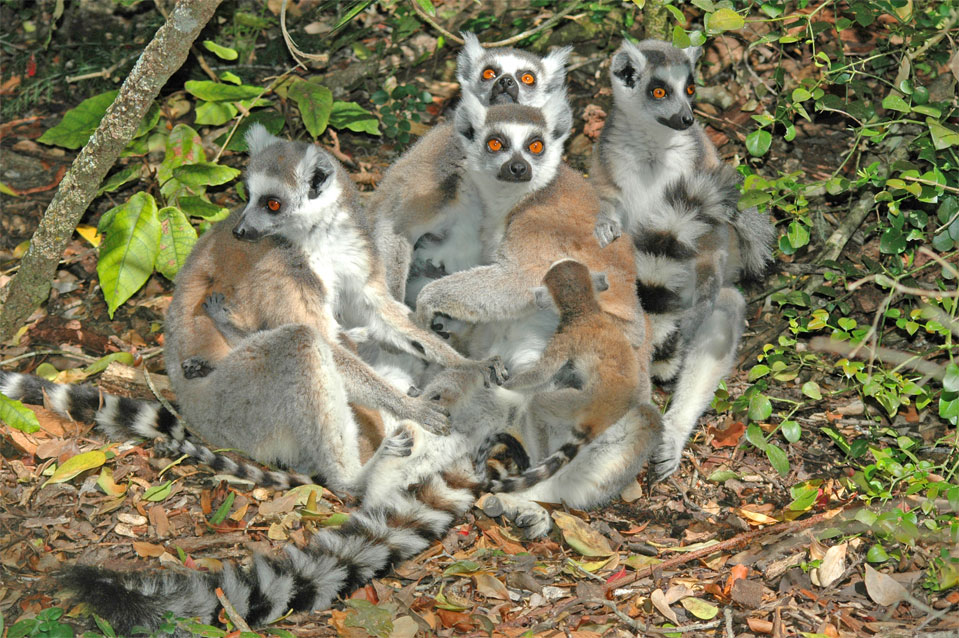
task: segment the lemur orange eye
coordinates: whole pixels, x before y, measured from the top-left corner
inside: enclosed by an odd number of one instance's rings
[[[489,150],[493,152],[497,152],[501,150],[503,145],[501,141],[495,138],[490,138],[487,142],[487,146]]]
[[[535,154],[539,154],[543,152],[544,146],[542,140],[534,140],[528,147],[531,152]]]
[[[666,90],[661,87],[657,87],[652,90],[651,95],[656,99],[662,99],[666,97]]]
[[[689,85],[688,85],[686,89],[687,95],[691,96],[694,95],[695,91],[695,85],[691,84]]]
[[[485,80],[490,80],[496,77],[496,73],[494,69],[490,68],[486,68],[482,73],[482,78]]]
[[[278,212],[281,207],[281,201],[272,198],[267,200],[266,204],[269,210],[274,212]]]
[[[524,84],[529,85],[533,85],[535,82],[535,78],[532,73],[527,72],[521,76],[521,80]]]

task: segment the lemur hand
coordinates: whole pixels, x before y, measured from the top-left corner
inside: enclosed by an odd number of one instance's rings
[[[601,213],[597,218],[594,229],[594,233],[597,238],[601,248],[606,246],[622,235],[622,227],[619,221]]]
[[[497,355],[479,363],[482,373],[485,387],[489,388],[493,384],[501,387],[509,378],[509,374],[501,357]]]
[[[396,416],[402,419],[409,419],[418,423],[431,433],[444,436],[450,433],[449,412],[439,403],[431,401],[424,397],[407,397],[402,408]]]

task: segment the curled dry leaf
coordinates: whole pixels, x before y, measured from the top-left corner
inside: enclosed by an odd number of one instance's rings
[[[891,606],[907,598],[909,594],[904,587],[897,581],[889,575],[879,572],[866,563],[864,580],[866,589],[869,596],[874,602],[884,606]]]
[[[848,543],[842,543],[829,548],[826,552],[818,568],[810,569],[810,578],[813,584],[822,587],[827,587],[832,584],[843,575],[845,568],[845,559]]]
[[[650,600],[656,609],[665,617],[673,623],[678,625],[678,619],[674,611],[669,606],[666,600],[665,594],[659,588],[650,594]]]

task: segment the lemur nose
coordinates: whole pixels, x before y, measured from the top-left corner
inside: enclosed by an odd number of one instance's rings
[[[515,85],[515,81],[512,77],[508,75],[503,75],[498,82],[505,89],[511,88]]]
[[[246,229],[239,226],[236,226],[232,232],[236,239],[243,239],[246,234]]]
[[[684,114],[682,118],[682,122],[684,126],[689,126],[693,124],[693,116],[690,114]]]
[[[510,173],[516,177],[520,177],[525,176],[528,170],[528,165],[524,162],[515,161],[517,162],[512,162],[509,166]]]

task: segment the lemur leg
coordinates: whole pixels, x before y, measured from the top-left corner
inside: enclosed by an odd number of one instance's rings
[[[373,455],[364,466],[356,485],[355,495],[361,502],[372,481],[379,481],[384,480],[384,474],[390,470],[386,464],[391,460],[404,459],[411,456],[418,432],[422,434],[422,430],[418,424],[408,419],[399,423],[394,431],[384,439]]]
[[[668,411],[663,418],[664,424],[662,441],[652,455],[651,472],[654,480],[661,480],[677,470],[681,459],[682,451],[699,418],[708,406],[717,386],[733,365],[738,343],[743,331],[745,301],[736,288],[724,287],[719,291],[711,312],[703,321],[688,344]]]
[[[522,529],[527,539],[545,535],[552,526],[548,512],[536,502],[562,503],[575,508],[585,509],[602,504],[628,484],[641,470],[650,452],[660,439],[662,424],[661,415],[654,405],[646,403],[630,411],[620,420],[583,448],[573,460],[550,478],[526,490],[509,494],[499,493],[487,497],[483,509],[489,515],[499,515],[498,510]]]
[[[209,375],[177,388],[181,410],[188,423],[213,445],[241,449],[262,462],[281,464],[302,473],[322,476],[329,487],[337,491],[351,491],[361,468],[357,426],[350,408],[343,378],[336,366],[331,345],[312,328],[295,323],[274,329],[255,332],[238,344]]]
[[[416,321],[421,325],[431,325],[436,314],[442,314],[461,321],[480,323],[511,319],[529,313],[534,307],[534,288],[540,284],[542,273],[537,274],[528,269],[512,267],[509,263],[499,263],[490,265],[474,267],[439,279],[425,286],[417,298]]]
[[[383,230],[379,232],[375,240],[380,260],[384,266],[387,289],[392,298],[401,301],[405,299],[406,289],[414,248],[413,244],[402,235],[394,234],[390,231]]]

